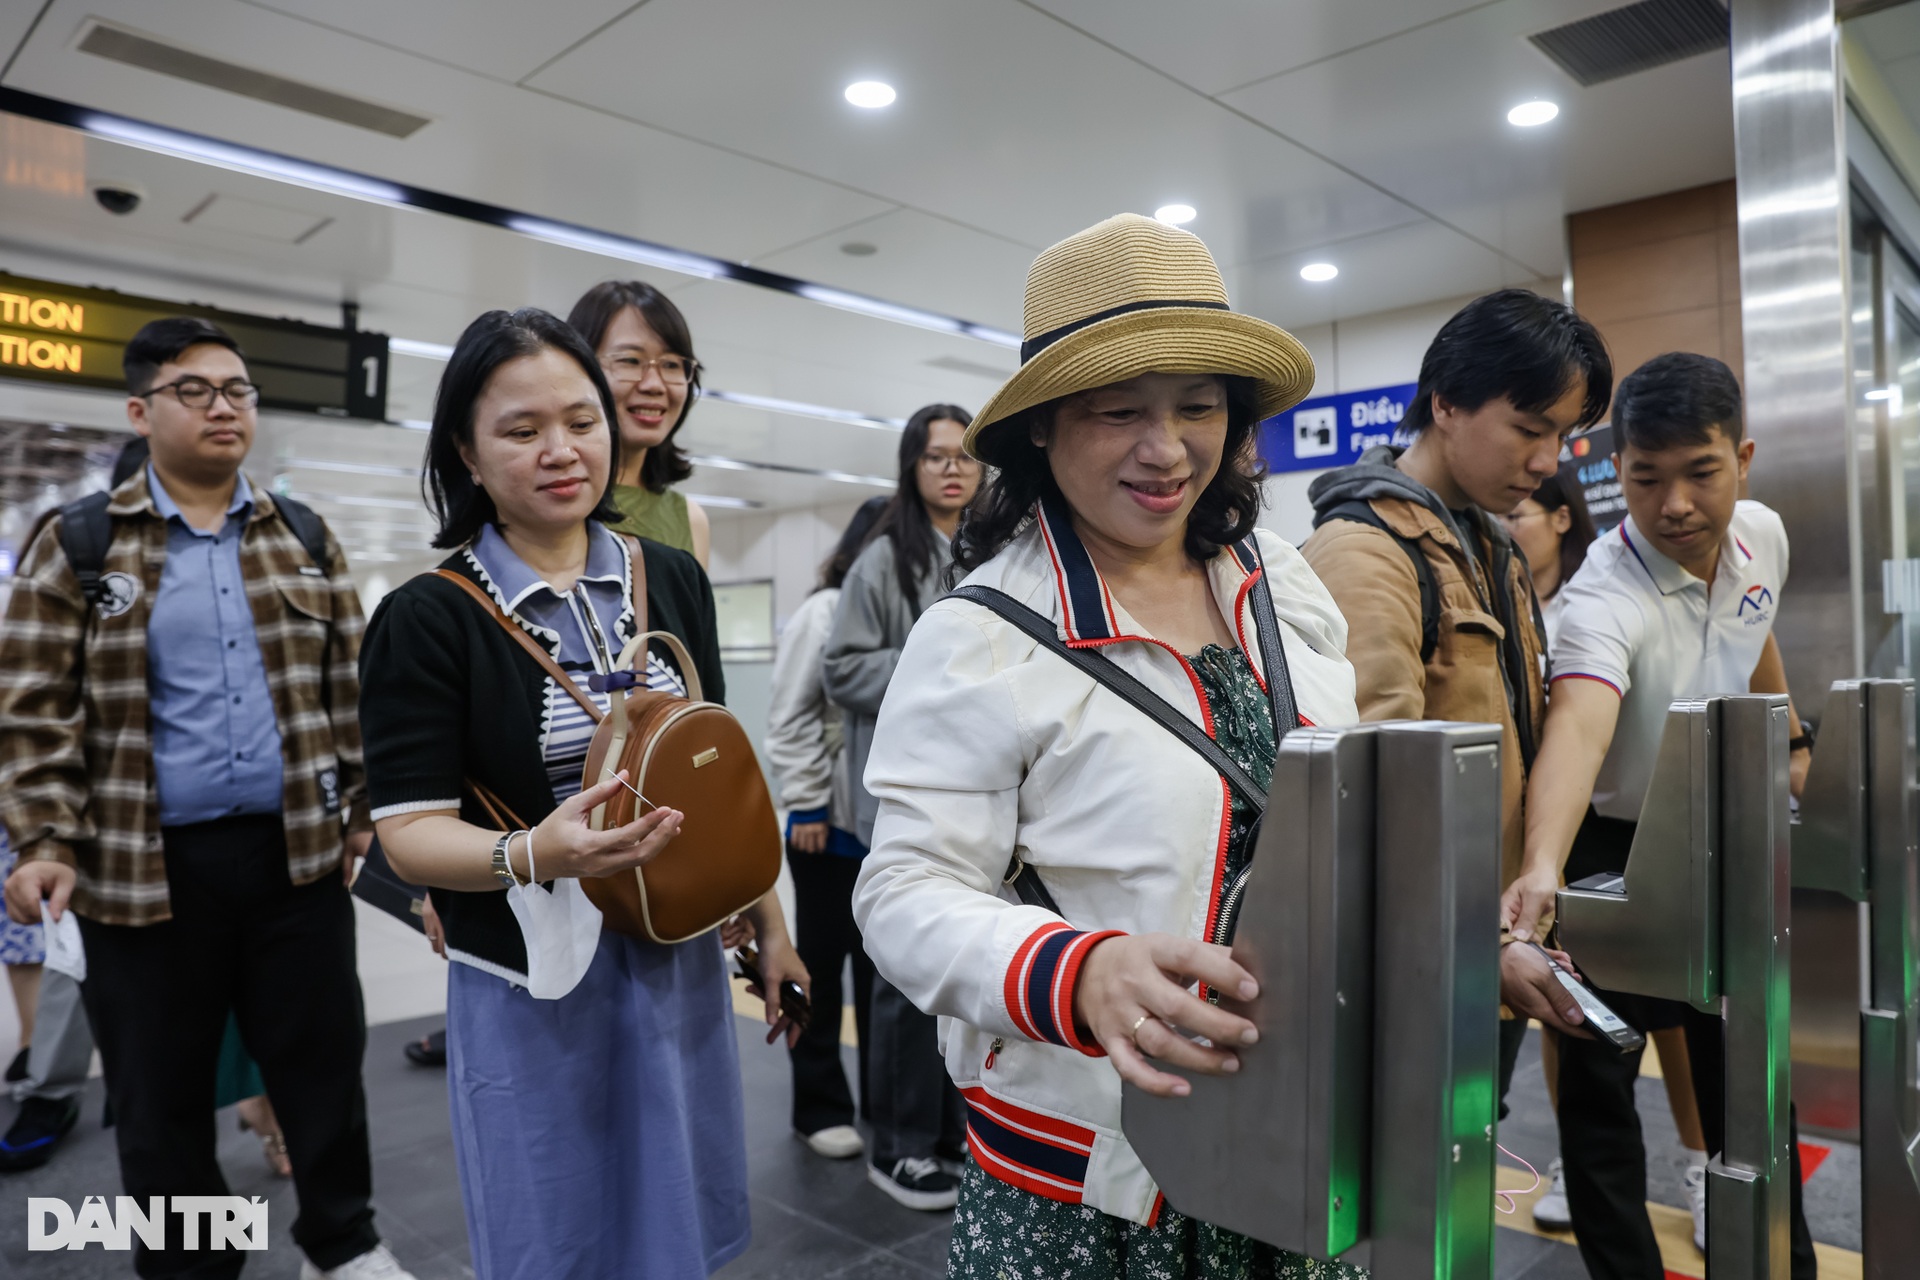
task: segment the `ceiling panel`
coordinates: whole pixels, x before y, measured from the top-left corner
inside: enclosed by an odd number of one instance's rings
[[[1032,0],[1033,5],[1209,94],[1219,93],[1406,31],[1475,6],[1479,0],[1220,0],[1201,5],[1116,4],[1111,0]]]
[[[760,156],[1009,238],[1034,250],[1111,214],[1182,201],[1200,210],[1193,228],[1225,263],[1277,252],[1335,234],[1390,226],[1408,217],[1407,207],[1207,100],[1014,0],[976,0],[963,6],[928,0],[835,0],[771,6],[757,0],[652,0],[605,34],[532,78],[532,86],[743,153]],[[846,83],[871,76],[896,85],[900,99],[884,112],[863,112],[840,97]],[[731,46],[745,28],[778,58],[705,56]]]
[[[387,0],[246,0],[254,7],[300,18],[502,80],[516,81],[634,6],[636,0],[570,0],[565,4],[528,4],[521,0],[410,0],[397,4]]]
[[[10,86],[210,136],[728,258],[750,258],[888,210],[887,202],[782,167],[733,155],[234,0],[174,0],[167,6],[164,38],[207,54],[426,115],[433,121],[404,141],[80,53],[71,46],[92,16],[151,33],[156,9],[140,0],[56,0],[5,82]]]
[[[1558,275],[1564,258],[1562,217],[1566,211],[1719,180],[1733,171],[1730,92],[1725,52],[1700,57],[1583,90],[1527,43],[1528,35],[1617,6],[1610,0],[1503,0],[1224,96],[1226,100],[1545,275]],[[1552,99],[1563,108],[1559,119],[1541,128],[1517,129],[1504,120],[1509,107],[1532,98]]]
[[[1278,323],[1305,325],[1369,314],[1438,299],[1485,292],[1510,284],[1527,283],[1530,279],[1494,253],[1437,224],[1426,221],[1346,242],[1335,256],[1341,263],[1341,275],[1334,281],[1315,285],[1299,278],[1297,263],[1286,259],[1235,273],[1236,303],[1263,316],[1288,317]],[[1412,297],[1406,284],[1413,277],[1431,292]]]
[[[757,260],[754,265],[873,296],[891,298],[940,298],[942,312],[1016,333],[1021,331],[1021,294],[1027,269],[1037,250],[914,210],[902,209],[862,222]],[[843,250],[854,245],[854,255]]]

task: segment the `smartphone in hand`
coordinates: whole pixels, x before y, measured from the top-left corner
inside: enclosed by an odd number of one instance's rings
[[[1574,996],[1582,1011],[1588,1027],[1596,1034],[1607,1040],[1623,1053],[1643,1049],[1646,1042],[1644,1034],[1626,1023],[1579,979],[1556,963],[1551,955],[1537,943],[1529,941],[1527,945],[1532,946],[1546,961],[1561,984]]]
[[[779,997],[781,1012],[803,1031],[810,1023],[811,1007],[809,998],[798,984],[790,980],[782,983]],[[735,950],[734,957],[738,973],[752,985],[764,989],[764,984],[759,967],[757,949],[750,945]]]

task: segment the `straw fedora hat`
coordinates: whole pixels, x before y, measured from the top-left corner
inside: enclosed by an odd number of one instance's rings
[[[1071,394],[1123,381],[1147,372],[1231,374],[1249,377],[1257,383],[1259,415],[1263,420],[1303,400],[1315,382],[1312,358],[1294,337],[1271,323],[1231,310],[1219,271],[1204,243],[1191,233],[1136,214],[1120,214],[1048,247],[1032,264],[1026,280],[1021,368],[985,403],[966,433],[963,446],[976,458],[994,465],[1009,437],[995,428],[1025,409]]]

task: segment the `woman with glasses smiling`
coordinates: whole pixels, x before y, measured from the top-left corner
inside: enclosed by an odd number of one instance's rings
[[[878,804],[862,785],[878,713],[906,639],[922,612],[945,591],[950,542],[981,481],[981,467],[961,446],[972,415],[956,405],[935,403],[914,412],[901,435],[898,486],[868,543],[847,574],[822,658],[825,695],[846,711],[845,742],[859,841],[870,845]],[[954,1205],[964,1150],[964,1121],[959,1097],[947,1079],[937,1046],[934,1019],[915,1008],[898,990],[875,978],[870,1016],[874,1042],[869,1051],[867,1107],[874,1129],[869,1179],[899,1203],[928,1212]]]
[[[706,511],[671,488],[693,472],[686,454],[672,441],[700,392],[700,364],[695,357],[688,323],[678,307],[659,289],[640,281],[604,281],[585,292],[568,315],[568,323],[595,352],[612,390],[619,415],[621,466],[611,498],[622,518],[614,531],[652,539],[691,553],[705,569],[709,563],[710,527]]]

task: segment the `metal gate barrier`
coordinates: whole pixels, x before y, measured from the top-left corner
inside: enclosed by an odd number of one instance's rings
[[[1123,1130],[1174,1209],[1312,1258],[1369,1264],[1376,1280],[1491,1280],[1493,1261],[1494,1134],[1498,1023],[1499,729],[1492,725],[1400,721],[1341,730],[1301,729],[1284,737],[1232,952],[1260,983],[1262,995],[1247,1005],[1222,1001],[1253,1019],[1262,1035],[1232,1077],[1195,1076],[1187,1098],[1163,1099],[1125,1088]]]
[[[1624,874],[1591,877],[1559,892],[1559,939],[1586,977],[1603,988],[1675,1000],[1725,1018],[1724,1148],[1708,1171],[1707,1258],[1717,1280],[1785,1280],[1789,1272],[1789,1013],[1790,884],[1787,702],[1783,695],[1740,695],[1673,703]]]
[[[1831,890],[1863,905],[1860,1046],[1863,1274],[1871,1280],[1911,1277],[1920,1267],[1920,1080],[1917,1075],[1916,1035],[1920,1035],[1920,981],[1916,981],[1916,921],[1920,919],[1920,875],[1916,869],[1916,801],[1915,691],[1911,680],[1847,680],[1832,685],[1793,837],[1794,886]]]

